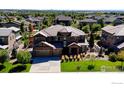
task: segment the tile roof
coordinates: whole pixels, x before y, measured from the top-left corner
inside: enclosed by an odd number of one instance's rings
[[[57,36],[58,32],[71,32],[71,36],[74,36],[85,35],[85,33],[83,31],[73,27],[69,26],[55,25],[52,26],[42,30],[39,32],[38,33],[42,32],[44,34],[48,36]]]
[[[102,28],[102,30],[103,30],[109,33],[114,35],[115,36],[124,36],[124,24],[121,25],[113,26],[108,25],[108,26]]]

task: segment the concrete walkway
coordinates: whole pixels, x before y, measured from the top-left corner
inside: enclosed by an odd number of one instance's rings
[[[33,63],[30,70],[31,73],[35,73],[44,72],[49,72],[47,73],[52,72],[60,72],[61,71],[60,68],[60,61],[58,57],[46,57],[42,58],[35,58],[33,59]]]

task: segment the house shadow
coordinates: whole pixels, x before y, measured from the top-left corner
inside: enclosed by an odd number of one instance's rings
[[[48,57],[34,57],[30,60],[32,60],[32,64],[43,63],[50,61],[55,61],[60,60],[60,57],[56,56],[50,56]]]

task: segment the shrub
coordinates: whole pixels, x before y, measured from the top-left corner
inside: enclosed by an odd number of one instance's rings
[[[79,71],[81,68],[81,66],[77,66],[77,68],[75,68]]]
[[[65,61],[65,56],[63,54],[61,58],[61,63]]]
[[[2,63],[6,61],[8,57],[8,54],[6,50],[0,50],[0,62]]]
[[[6,67],[4,65],[0,65],[0,71]]]
[[[90,70],[94,69],[94,65],[88,65],[88,70]]]
[[[70,54],[69,60],[72,61],[73,60],[73,56],[71,55]]]
[[[70,61],[69,60],[69,58],[66,54],[65,57],[66,62]]]
[[[110,55],[109,53],[109,60],[113,62],[116,62],[117,60],[117,55],[115,53],[111,53]]]
[[[116,66],[116,68],[122,71],[124,71],[124,67],[122,66]]]
[[[10,72],[8,73],[17,72],[21,72],[25,70],[27,66],[25,65],[19,65],[15,67],[14,67],[8,71]]]
[[[119,51],[117,55],[117,59],[120,61],[124,61],[124,51]]]
[[[32,56],[31,55],[29,51],[19,51],[17,54],[17,61],[20,63],[29,63],[31,59]]]
[[[77,61],[77,55],[74,55],[74,61]]]

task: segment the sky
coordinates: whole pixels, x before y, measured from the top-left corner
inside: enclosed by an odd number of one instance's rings
[[[124,0],[3,0],[1,1],[0,2],[0,9],[35,9],[44,10],[48,9],[61,10],[124,10]]]

